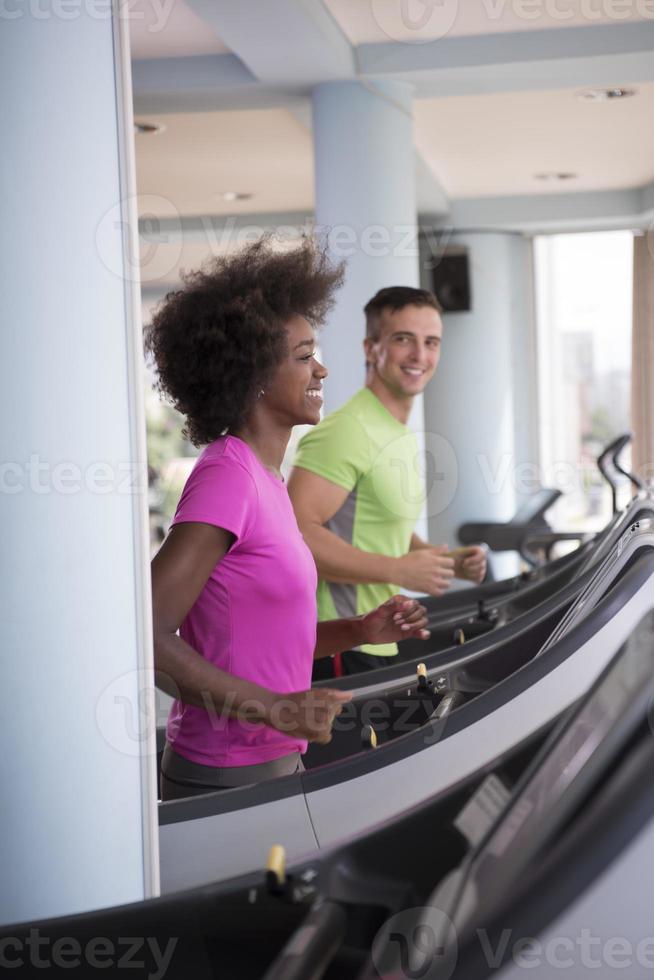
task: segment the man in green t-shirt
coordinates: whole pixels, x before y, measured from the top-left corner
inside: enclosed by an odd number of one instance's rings
[[[366,386],[343,406],[326,417],[300,441],[289,483],[289,491],[301,531],[315,558],[319,573],[318,610],[319,620],[363,614],[391,597],[399,588],[435,596],[443,595],[454,575],[479,583],[486,573],[485,552],[480,547],[448,551],[447,546],[431,546],[417,536],[414,530],[424,497],[416,440],[407,424],[415,396],[422,392],[437,369],[443,328],[437,299],[427,290],[393,286],[379,291],[365,306],[366,334],[364,345],[367,369]],[[398,650],[394,644],[349,651],[341,659],[347,673],[380,666],[380,657],[394,656]]]

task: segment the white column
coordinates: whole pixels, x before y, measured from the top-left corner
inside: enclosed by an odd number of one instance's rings
[[[443,507],[434,506],[429,516],[430,540],[455,542],[457,527],[468,521],[508,521],[526,491],[538,480],[535,357],[530,240],[506,233],[455,234],[453,244],[468,247],[472,297],[471,312],[445,314],[442,354],[438,372],[425,394],[425,430],[452,447],[456,473],[441,474],[444,488]],[[513,573],[516,561],[494,556],[494,572],[500,577]]]
[[[347,260],[347,279],[320,339],[324,360],[331,373],[325,385],[326,412],[339,407],[361,387],[365,379],[362,343],[365,332],[363,306],[379,289],[393,285],[419,286],[411,85],[395,82],[347,82],[326,83],[316,87],[313,94],[313,125],[315,148],[316,198],[316,225],[328,235],[333,257]]]
[[[0,496],[2,511],[2,750],[0,757],[2,800],[0,923],[65,914],[141,899],[159,891],[155,775],[151,738],[141,738],[138,693],[152,681],[149,593],[141,336],[133,259],[137,253],[128,223],[134,218],[131,97],[126,27],[113,12],[82,4],[73,8],[41,2],[37,7],[19,3],[4,11],[0,33],[0,86],[3,102],[1,265],[0,415],[3,421]]]
[[[632,452],[632,469],[643,478],[651,481],[654,476],[654,393],[651,381],[654,371],[654,240],[651,235],[636,235],[634,241],[632,370],[631,418],[634,437]]]
[[[331,373],[325,384],[325,411],[333,411],[349,399],[366,382],[363,346],[365,327],[364,306],[379,289],[396,285],[419,287],[419,250],[417,225],[411,85],[399,82],[346,82],[321,83],[313,92],[313,125],[315,153],[317,231],[327,236],[334,259],[347,261],[346,282],[337,297],[336,306],[319,338],[324,362]],[[409,425],[416,433],[422,459],[424,452],[423,396],[416,398]],[[415,530],[422,536],[428,536],[424,513]]]

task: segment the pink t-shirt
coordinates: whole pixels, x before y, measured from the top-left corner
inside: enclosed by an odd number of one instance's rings
[[[310,688],[317,619],[316,604],[317,575],[314,560],[300,533],[285,485],[264,467],[249,446],[237,437],[225,436],[208,445],[201,454],[184,488],[173,523],[200,522],[218,526],[232,532],[237,540],[213,570],[203,590],[181,625],[180,635],[206,659],[227,672],[283,694]],[[266,762],[306,748],[307,742],[264,726],[210,714],[208,710],[174,701],[168,720],[167,738],[177,753],[196,763],[218,767],[240,766]]]

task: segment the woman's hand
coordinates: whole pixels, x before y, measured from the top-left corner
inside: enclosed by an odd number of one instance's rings
[[[321,744],[325,744],[331,741],[334,718],[341,713],[344,705],[351,700],[353,695],[351,691],[341,691],[329,688],[311,689],[301,692],[275,696],[266,713],[265,721],[267,725],[292,736]]]
[[[401,595],[395,595],[376,609],[361,617],[362,643],[371,644],[378,644],[395,642],[410,638],[428,639],[430,635],[427,625],[426,609],[417,600]]]

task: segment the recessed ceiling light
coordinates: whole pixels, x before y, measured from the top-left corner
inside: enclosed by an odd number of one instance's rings
[[[578,178],[578,174],[571,172],[542,172],[534,175],[535,179],[542,181],[564,181]]]
[[[229,202],[249,200],[253,197],[253,194],[248,192],[227,191],[219,193],[219,197],[224,201]]]
[[[158,134],[164,132],[166,127],[162,124],[155,124],[143,122],[134,122],[135,134],[143,135]]]
[[[636,95],[636,90],[615,87],[617,88],[595,89],[591,89],[580,92],[577,96],[580,100],[592,102],[601,102],[624,99]]]

